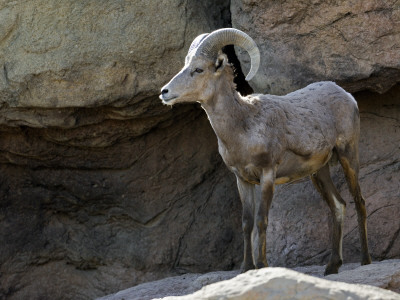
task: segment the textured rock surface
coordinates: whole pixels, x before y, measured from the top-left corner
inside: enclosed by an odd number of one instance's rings
[[[107,296],[97,299],[101,300],[144,300],[157,298],[170,299],[181,299],[180,297],[167,297],[189,295],[182,299],[218,299],[218,294],[227,299],[231,299],[233,294],[240,299],[265,299],[265,293],[259,293],[258,287],[253,286],[251,277],[256,276],[265,278],[259,278],[266,286],[269,300],[275,296],[279,299],[315,299],[317,295],[312,287],[304,293],[300,292],[311,282],[318,287],[319,279],[308,277],[303,277],[303,273],[330,280],[374,286],[400,292],[400,260],[389,260],[375,263],[367,266],[359,266],[359,264],[346,264],[342,266],[343,271],[336,275],[323,276],[324,266],[312,266],[297,268],[295,270],[302,273],[297,273],[295,281],[293,281],[293,271],[271,268],[267,273],[266,270],[253,271],[239,276],[237,271],[224,271],[201,274],[187,274],[147,283]],[[342,292],[346,291],[349,285],[332,284],[329,288],[331,292],[328,296],[327,290],[321,292],[330,299],[339,299]],[[347,297],[368,299],[378,290],[358,285],[358,288],[362,287],[363,291],[368,291],[368,296],[364,298],[359,294],[352,295],[346,294]],[[387,299],[383,296],[391,295],[392,299],[400,299],[400,294],[382,294],[375,299]],[[202,292],[194,293],[201,288],[212,283],[233,278],[235,278],[216,285],[205,287]],[[297,291],[293,292],[294,282],[297,286]],[[283,273],[288,277],[282,279]],[[270,280],[269,286],[265,281]],[[269,278],[272,274],[274,279]],[[327,282],[325,287],[329,286]]]
[[[177,71],[190,41],[198,34],[227,23],[225,12],[228,1],[212,1],[214,9],[211,14],[204,9],[212,4],[206,1],[199,5],[196,1],[175,0],[150,3],[146,1],[119,1],[111,3],[107,1],[72,1],[65,3],[64,1],[0,1],[0,16],[4,16],[0,33],[0,64],[2,72],[0,72],[0,103],[12,107],[60,108],[69,107],[94,107],[108,105],[119,107],[136,103],[149,96],[153,96],[162,84]]]
[[[189,110],[180,118],[172,119],[173,125],[152,130],[152,134],[133,139],[127,134],[136,122],[108,122],[109,129],[102,126],[99,133],[94,125],[78,132],[84,143],[86,135],[108,135],[117,138],[121,134],[121,140],[104,147],[80,147],[76,145],[81,140],[71,131],[23,128],[2,133],[2,161],[8,160],[1,167],[1,238],[5,246],[0,247],[1,267],[1,293],[12,299],[19,299],[26,294],[40,298],[47,294],[51,299],[55,291],[66,298],[77,299],[76,295],[82,294],[82,298],[91,298],[147,280],[171,273],[171,268],[201,271],[230,268],[240,260],[241,237],[240,228],[240,205],[235,196],[236,190],[231,176],[221,165],[211,130],[207,125],[207,119],[197,111]],[[83,288],[79,293],[68,286],[71,276]],[[117,279],[108,282],[107,278],[116,275]],[[48,285],[55,275],[54,285]],[[194,144],[198,150],[190,151]],[[37,277],[50,279],[37,281]],[[87,282],[86,288],[80,283]]]
[[[195,35],[229,24],[229,1],[113,1],[0,1],[0,241],[0,299],[90,299],[144,282],[184,272],[238,269],[242,255],[241,210],[234,179],[222,163],[217,152],[216,140],[205,116],[196,106],[182,106],[171,109],[161,105],[157,95],[161,86],[181,68],[186,50]],[[369,234],[372,254],[375,259],[394,258],[400,256],[400,185],[400,134],[400,89],[398,85],[382,95],[361,92],[356,95],[362,112],[361,185],[367,200]],[[268,258],[271,266],[293,266],[325,263],[329,254],[328,210],[309,182],[279,187],[272,207],[268,237]],[[371,9],[376,31],[388,32],[380,38],[389,48],[380,48],[380,44],[360,51],[376,62],[370,68],[370,59],[364,63],[373,75],[367,80],[365,71],[350,76],[356,68],[345,66],[326,77],[341,81],[353,90],[372,88],[383,91],[397,79],[398,60],[391,63],[399,36],[394,34],[390,23],[398,17],[396,3],[389,9],[374,9],[387,5],[378,1]],[[275,82],[285,90],[320,77],[297,71],[315,65],[308,55],[316,53],[296,51],[295,44],[288,42],[288,54],[296,52],[297,67],[283,72],[278,63],[271,64],[269,71],[282,73],[291,78]],[[342,176],[336,171],[334,179],[348,203],[344,245],[345,261],[356,261],[360,258],[355,213]],[[269,27],[261,28],[257,18],[246,28],[264,50],[271,46],[264,34]],[[348,42],[364,45],[357,37],[367,37],[371,28],[360,26],[341,28],[344,33],[355,37]],[[244,22],[249,14],[236,15],[241,3],[232,0],[233,23]],[[304,12],[316,23],[320,17],[310,5]],[[336,43],[334,37],[331,43],[318,42],[324,53],[330,53],[331,45]],[[277,31],[274,37],[281,44],[290,41]],[[334,5],[336,12],[347,9],[347,2]],[[247,5],[262,10],[257,2],[246,1]],[[327,32],[343,21],[322,28]],[[263,55],[269,59],[283,51]],[[343,22],[354,17],[344,16]]]
[[[0,298],[15,299],[83,299],[92,298],[142,282],[186,270],[201,271],[230,268],[238,263],[241,246],[240,209],[232,176],[222,167],[213,133],[203,113],[192,105],[171,110],[161,104],[157,96],[161,86],[180,68],[190,42],[197,34],[227,25],[228,1],[177,1],[150,2],[146,1],[67,1],[0,1],[0,236]]]
[[[242,274],[230,280],[219,282],[205,287],[191,295],[183,296],[173,296],[164,298],[165,300],[194,299],[233,299],[237,300],[242,299],[253,299],[258,300],[267,299],[330,299],[334,300],[357,299],[374,299],[378,300],[383,299],[400,299],[400,295],[389,291],[365,285],[355,285],[339,282],[334,282],[309,276],[284,268],[265,268],[263,269],[250,271],[245,274]]]
[[[328,79],[341,82],[343,86],[351,92],[367,89],[381,92],[385,91],[400,80],[400,5],[398,1],[360,0],[348,2],[339,0],[331,1],[310,0],[304,1],[273,1],[232,0],[231,6],[233,26],[245,31],[255,38],[262,54],[262,63],[261,70],[253,81],[253,85],[257,91],[278,94],[283,94],[305,86],[311,82]]]
[[[383,261],[379,263],[362,266],[358,266],[356,269],[350,270],[345,270],[337,274],[332,274],[326,277],[326,279],[345,282],[349,283],[360,284],[365,284],[375,286],[386,289],[394,291],[400,294],[400,260],[389,260],[387,261]]]
[[[192,294],[200,289],[204,286],[224,280],[230,279],[238,275],[240,271],[219,271],[203,274],[186,274],[184,275],[166,278],[158,281],[145,283],[139,285],[119,292],[117,293],[99,298],[96,300],[119,300],[123,299],[130,300],[144,300],[165,297],[173,295],[175,296]]]

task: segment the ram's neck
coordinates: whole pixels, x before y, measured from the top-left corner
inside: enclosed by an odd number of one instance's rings
[[[242,99],[242,98],[229,82],[223,81],[220,85],[216,87],[216,91],[213,98],[206,103],[201,104],[204,110],[205,110],[212,126],[220,142],[227,144],[236,138],[241,134],[245,134],[248,129],[247,119],[251,113],[251,105]]]

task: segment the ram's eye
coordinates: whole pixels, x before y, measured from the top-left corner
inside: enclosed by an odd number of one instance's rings
[[[197,73],[201,73],[204,71],[202,69],[198,68],[196,68],[195,71]]]

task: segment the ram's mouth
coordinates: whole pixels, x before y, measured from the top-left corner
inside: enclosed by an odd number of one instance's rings
[[[164,104],[169,104],[171,101],[176,99],[177,98],[179,97],[177,96],[170,97],[168,98],[164,98],[163,95],[160,95],[159,97],[162,101]]]

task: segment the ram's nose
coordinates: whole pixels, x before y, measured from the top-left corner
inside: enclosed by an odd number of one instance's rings
[[[158,97],[162,100],[164,100],[168,98],[168,95],[169,91],[166,87],[162,87],[160,96]]]

